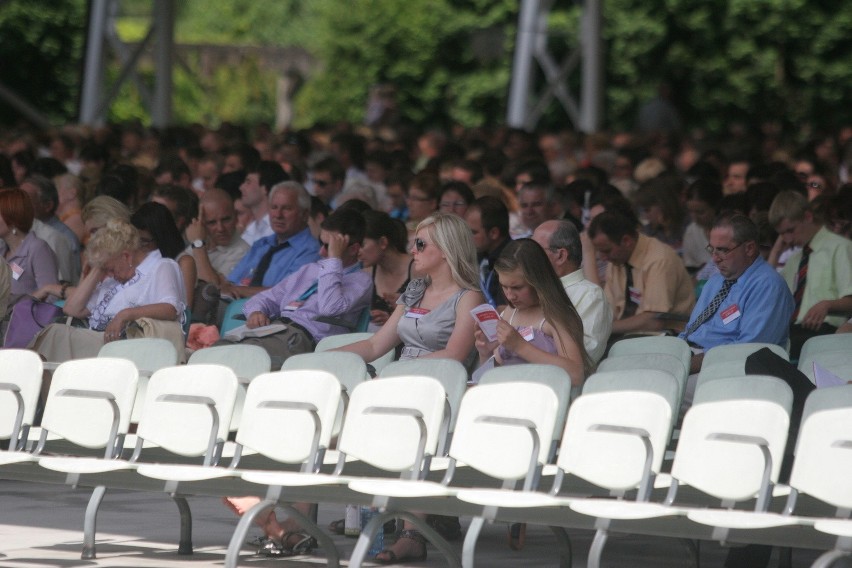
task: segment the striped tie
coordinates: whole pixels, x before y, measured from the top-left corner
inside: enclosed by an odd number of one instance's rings
[[[732,286],[736,281],[736,279],[727,279],[723,284],[719,291],[710,303],[685,331],[685,339],[694,332],[704,323],[712,317],[717,311],[721,304],[727,296]]]
[[[799,313],[806,283],[809,258],[812,249],[806,245],[803,250],[798,269],[797,276],[797,282],[795,291],[793,297],[794,297],[795,307],[791,318],[791,322],[795,322]]]

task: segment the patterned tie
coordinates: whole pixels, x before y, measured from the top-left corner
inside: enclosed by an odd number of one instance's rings
[[[624,319],[635,315],[638,305],[631,297],[630,290],[634,285],[632,271],[633,267],[629,264],[625,264],[626,275],[625,298],[625,306],[621,318]]]
[[[277,244],[271,247],[262,257],[255,270],[249,286],[256,287],[263,285],[263,279],[271,264],[274,255],[279,251],[290,246],[289,242],[285,241],[284,243]]]
[[[794,297],[795,307],[791,318],[791,322],[795,322],[799,313],[806,283],[809,258],[812,249],[806,245],[803,250],[798,269],[797,276],[797,282],[795,291],[793,297]]]
[[[719,291],[709,304],[688,328],[685,332],[685,338],[687,337],[713,316],[717,311],[721,304],[727,296],[736,279],[727,279],[723,284]]]

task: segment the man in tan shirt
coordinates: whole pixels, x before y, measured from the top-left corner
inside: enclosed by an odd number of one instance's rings
[[[588,233],[598,254],[607,261],[605,294],[613,309],[614,318],[612,336],[635,332],[661,331],[670,327],[669,320],[660,319],[659,314],[667,313],[682,314],[687,318],[695,302],[693,285],[682,261],[671,247],[655,239],[639,234],[636,226],[626,217],[616,211],[607,211],[594,218],[588,229]]]

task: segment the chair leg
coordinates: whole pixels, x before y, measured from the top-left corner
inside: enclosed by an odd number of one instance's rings
[[[826,552],[816,559],[816,560],[811,566],[811,568],[830,568],[836,560],[845,556],[852,554],[852,552],[842,550],[834,549]]]
[[[475,549],[477,541],[485,522],[484,517],[474,517],[471,522],[464,539],[462,557],[462,566],[466,568],[474,568],[474,563]]]
[[[573,560],[572,555],[572,547],[569,535],[564,528],[556,526],[551,526],[550,529],[556,538],[557,546],[560,559],[560,568],[571,568]]]
[[[317,510],[317,506],[313,505],[307,516],[297,509],[289,505],[283,504],[282,508],[288,513],[289,517],[295,519],[304,531],[316,539],[318,544],[326,553],[326,565],[330,568],[338,568],[340,559],[338,550],[330,536],[317,525],[315,519]]]
[[[270,511],[277,505],[277,500],[265,499],[258,503],[242,515],[229,544],[226,554],[224,568],[236,568],[238,564],[240,551],[247,532],[255,518],[261,513]]]
[[[700,541],[695,541],[691,539],[682,538],[678,539],[687,551],[693,561],[696,568],[700,568],[700,548],[699,550]]]
[[[349,560],[348,566],[351,568],[360,568],[366,557],[369,550],[370,546],[379,530],[383,530],[384,523],[396,516],[396,513],[390,513],[386,512],[374,515],[367,524],[362,528],[354,549]]]
[[[191,511],[187,501],[184,497],[174,496],[172,498],[178,507],[180,514],[180,536],[178,552],[179,555],[189,555],[193,554],[192,534],[192,520]]]
[[[608,537],[608,532],[603,529],[598,529],[594,537],[589,553],[587,568],[600,568],[600,564],[602,553]]]
[[[96,558],[95,536],[98,510],[106,492],[106,486],[97,486],[93,491],[86,509],[84,520],[84,534],[83,549],[81,555],[81,559],[92,559]]]
[[[779,549],[779,568],[792,568],[792,547],[783,547]]]

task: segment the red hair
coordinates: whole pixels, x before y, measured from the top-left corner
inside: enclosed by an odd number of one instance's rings
[[[0,191],[0,215],[5,223],[10,229],[14,228],[24,233],[28,233],[32,226],[34,218],[34,210],[32,202],[28,194],[22,190],[17,188],[12,188]]]

